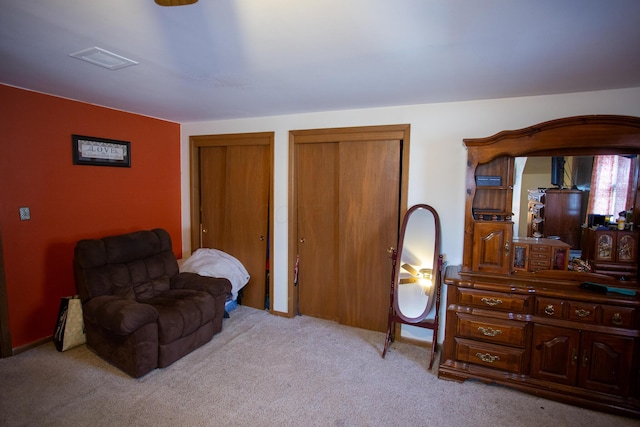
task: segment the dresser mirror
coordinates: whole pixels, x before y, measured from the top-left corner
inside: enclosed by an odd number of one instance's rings
[[[572,190],[580,192],[580,196],[568,208],[577,212],[576,216],[581,218],[581,225],[615,225],[619,213],[633,207],[638,178],[638,155],[624,153],[608,156],[568,156],[556,157],[544,156],[515,158],[514,169],[513,213],[514,235],[524,237],[547,237],[555,235],[545,230],[544,225],[550,225],[552,231],[562,228],[562,219],[556,217],[542,218],[532,226],[529,222],[530,209],[544,209],[544,204],[539,200],[545,196],[546,190]],[[538,223],[542,223],[542,227],[536,227]],[[592,223],[588,224],[590,218]]]
[[[627,231],[633,231],[635,225],[631,220],[638,179],[638,155],[626,154],[587,156],[559,156],[517,157],[514,162],[513,211],[514,234],[515,238],[531,238],[552,239],[568,244],[568,249],[563,256],[569,257],[566,269],[584,271],[592,269],[593,260],[589,259],[587,238],[598,238],[592,230],[608,230],[620,228]],[[524,269],[522,254],[514,254],[514,269]],[[557,269],[564,269],[563,262],[551,266]],[[626,272],[622,277],[627,280],[630,275]],[[613,243],[605,242],[608,247]]]
[[[627,243],[633,246],[631,256],[628,251],[624,262],[601,262],[596,270],[590,265],[599,248],[596,242],[589,247],[589,240],[620,238],[615,235],[601,237],[595,230],[618,230],[618,216],[624,217],[624,224],[619,224],[621,232],[632,232],[637,229],[640,200],[638,190],[638,155],[640,151],[640,118],[624,116],[602,116],[573,117],[555,120],[519,130],[501,132],[491,137],[464,140],[468,150],[467,195],[467,208],[471,215],[466,215],[463,271],[514,274],[527,274],[542,270],[571,270],[601,274],[617,280],[637,281],[638,237],[634,234]],[[566,260],[566,266],[554,263],[540,266],[522,265],[523,257],[535,238],[557,240],[556,246],[563,242],[560,261]],[[598,200],[598,192],[591,188],[596,181],[609,185],[609,200]],[[624,179],[613,175],[613,170],[605,168],[605,159],[627,169]],[[491,226],[511,221],[514,228]],[[560,271],[555,274],[560,278],[568,274]],[[619,249],[606,242],[612,252]],[[481,235],[490,236],[489,240],[482,240]]]
[[[390,343],[393,339],[396,324],[405,324],[417,326],[433,330],[432,349],[429,370],[432,365],[437,337],[442,259],[440,252],[440,222],[437,212],[430,205],[420,204],[410,208],[404,216],[400,231],[398,249],[392,251],[392,277],[390,291],[390,302],[387,333],[382,357],[384,357]]]

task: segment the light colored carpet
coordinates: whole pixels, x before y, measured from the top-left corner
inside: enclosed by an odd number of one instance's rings
[[[638,426],[638,420],[588,410],[543,399],[498,386],[469,381],[462,383],[436,379],[436,371],[427,371],[427,349],[395,342],[384,360],[380,357],[385,334],[342,326],[332,322],[302,316],[291,319],[278,317],[256,309],[238,307],[224,323],[223,330],[209,343],[165,369],[153,371],[141,379],[133,379],[112,367],[83,346],[59,354],[51,342],[13,357],[0,360],[0,425],[5,426],[116,426],[493,426]]]

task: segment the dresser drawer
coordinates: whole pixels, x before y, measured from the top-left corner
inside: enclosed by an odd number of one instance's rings
[[[550,254],[550,246],[545,245],[533,244],[531,246],[531,256],[543,256],[548,258]]]
[[[550,260],[550,256],[548,252],[534,252],[532,251],[530,255],[530,259],[541,260],[549,261]]]
[[[636,314],[636,310],[633,308],[625,307],[621,307],[602,305],[602,324],[608,326],[624,328],[633,328],[635,324]]]
[[[536,300],[536,304],[535,313],[536,315],[548,318],[555,318],[559,319],[563,318],[564,312],[564,308],[569,305],[566,301],[552,298],[538,297]]]
[[[622,328],[633,328],[636,323],[636,309],[629,307],[622,307],[574,301],[570,301],[552,298],[536,297],[535,314],[541,317],[550,318],[565,319]]]
[[[456,359],[465,362],[514,373],[525,373],[525,364],[524,350],[503,346],[484,343],[461,338],[456,338]]]
[[[461,313],[457,313],[457,335],[475,339],[521,347],[524,347],[526,343],[526,336],[527,324],[522,322],[478,317]]]
[[[531,296],[506,294],[496,292],[480,291],[468,289],[459,289],[459,298],[460,304],[470,306],[482,308],[491,308],[496,310],[523,313],[528,311],[531,299]]]
[[[530,270],[533,271],[542,270],[546,270],[551,269],[551,264],[550,259],[547,258],[543,259],[531,259],[529,262]]]
[[[595,304],[583,302],[575,302],[571,301],[568,305],[568,319],[576,321],[591,323],[596,323],[598,319],[597,316],[597,311],[599,307],[599,304]]]

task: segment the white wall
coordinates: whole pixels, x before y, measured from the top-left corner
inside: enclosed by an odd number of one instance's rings
[[[275,204],[274,254],[271,266],[274,284],[273,307],[275,311],[287,312],[288,288],[287,244],[288,240],[288,159],[289,131],[294,130],[409,123],[411,127],[410,158],[408,200],[409,206],[418,203],[429,203],[439,212],[442,224],[442,250],[449,265],[460,264],[462,257],[464,215],[464,187],[466,152],[461,139],[489,136],[506,129],[518,129],[556,118],[587,114],[614,114],[640,116],[640,88],[631,89],[451,103],[415,105],[370,109],[349,110],[232,120],[186,123],[182,123],[182,197],[183,257],[190,255],[189,136],[198,135],[271,131],[275,132],[274,198]]]

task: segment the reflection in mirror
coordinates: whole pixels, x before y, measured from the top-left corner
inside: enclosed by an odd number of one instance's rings
[[[524,242],[526,238],[554,239],[569,245],[570,255],[569,270],[590,271],[592,261],[585,253],[591,242],[585,240],[594,238],[595,234],[589,231],[610,230],[634,231],[633,212],[638,181],[638,155],[613,154],[607,155],[573,156],[548,156],[516,157],[514,167],[513,207],[514,235]],[[627,280],[632,277],[622,273],[614,274]],[[609,274],[603,270],[599,273]]]
[[[419,208],[411,213],[410,218],[407,222],[401,249],[398,254],[400,267],[395,311],[409,321],[421,320],[433,305],[433,276],[434,262],[437,262],[437,257],[434,257],[435,243],[435,222],[433,213],[429,210],[424,208]]]
[[[515,159],[515,173],[513,203],[514,220],[516,235],[526,237],[543,237],[539,235],[529,236],[527,229],[527,205],[534,192],[544,193],[548,189],[578,190],[582,193],[580,209],[580,216],[586,223],[589,214],[604,215],[615,221],[619,213],[633,207],[638,171],[636,155],[611,155],[607,156],[573,156],[551,157],[519,157]]]
[[[440,294],[440,275],[442,268],[442,257],[440,253],[440,224],[437,212],[430,206],[422,204],[414,206],[408,210],[404,218],[400,232],[398,251],[392,251],[392,276],[388,327],[386,339],[382,357],[385,356],[389,343],[393,340],[395,323],[403,323],[433,330],[429,370],[432,367],[437,339],[438,317]]]

